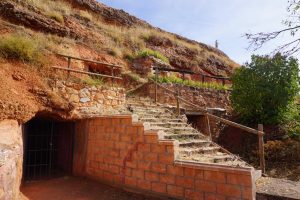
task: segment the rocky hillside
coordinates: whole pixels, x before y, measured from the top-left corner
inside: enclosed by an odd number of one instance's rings
[[[1,35],[15,33],[29,36],[36,41],[40,41],[45,49],[44,54],[61,53],[93,59],[106,61],[121,64],[131,70],[134,62],[146,51],[150,49],[159,52],[162,57],[166,57],[165,62],[175,68],[191,69],[195,71],[213,75],[220,74],[218,75],[230,76],[234,67],[239,66],[221,51],[207,45],[193,41],[171,33],[166,32],[147,23],[121,10],[115,9],[93,0],[1,0],[0,5],[0,31]]]
[[[151,67],[151,60],[159,64],[181,69],[189,69],[207,74],[230,76],[234,68],[238,66],[222,52],[207,45],[190,40],[154,27],[147,23],[123,11],[108,7],[94,0],[0,0],[0,7],[0,111],[0,119],[16,119],[22,122],[29,120],[35,113],[43,112],[67,113],[74,108],[68,104],[67,100],[56,94],[50,86],[49,81],[58,79],[63,80],[67,78],[65,72],[52,70],[51,66],[58,66],[65,67],[67,63],[65,58],[58,57],[57,53],[115,64],[122,65],[123,85],[128,90],[133,87],[139,82],[145,81],[132,72],[138,73],[142,70],[136,66]],[[98,84],[90,76],[72,76],[72,80],[84,84]],[[86,63],[72,62],[72,67],[86,67]]]

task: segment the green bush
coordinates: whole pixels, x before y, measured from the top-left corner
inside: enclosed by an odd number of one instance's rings
[[[144,50],[140,52],[139,52],[137,56],[139,57],[143,57],[143,58],[147,57],[152,56],[156,58],[161,60],[162,61],[166,63],[169,63],[169,59],[160,53],[160,52],[148,49],[147,49],[145,50]]]
[[[179,84],[190,87],[201,88],[210,88],[218,90],[228,90],[229,88],[228,86],[224,85],[214,82],[202,82],[191,80],[184,80],[180,78],[175,75],[170,75],[172,76],[167,76],[159,77],[158,80],[159,83],[166,83]],[[152,77],[153,81],[155,78],[156,77]]]
[[[85,84],[92,86],[100,86],[104,84],[103,78],[95,77],[89,77],[83,80]]]
[[[293,138],[300,140],[300,105],[296,104],[292,104],[289,109],[289,112],[287,112],[284,118],[283,125],[283,127],[286,132],[288,137]]]
[[[35,40],[29,37],[15,34],[16,35],[12,35],[1,37],[0,40],[0,55],[5,58],[10,59],[15,59],[27,62],[39,62],[41,57],[41,49],[42,51],[40,44]]]
[[[274,57],[266,56],[252,56],[252,61],[244,66],[238,69],[232,77],[233,83],[232,89],[233,89],[231,98],[233,107],[243,120],[249,123],[258,123],[275,124],[283,121],[285,116],[289,111],[290,105],[294,102],[299,89],[299,72],[297,59],[292,58],[288,58],[277,53]]]

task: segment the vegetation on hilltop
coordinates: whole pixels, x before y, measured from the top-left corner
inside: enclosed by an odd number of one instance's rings
[[[237,64],[231,60],[221,51],[207,45],[193,41],[171,33],[169,33],[154,27],[122,11],[107,7],[93,0],[89,1],[69,0],[27,0],[23,1],[11,0],[3,0],[0,4],[0,14],[4,20],[38,31],[52,35],[56,35],[73,40],[77,44],[86,46],[91,49],[100,53],[104,52],[128,63],[128,65],[143,52],[143,55],[148,56],[150,51],[166,62],[177,68],[186,68],[215,75],[219,72],[219,75],[230,76]],[[13,9],[5,9],[8,5]],[[145,53],[147,48],[148,54]],[[19,13],[18,17],[15,13]]]

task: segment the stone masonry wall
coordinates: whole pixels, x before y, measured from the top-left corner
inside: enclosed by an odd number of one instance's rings
[[[173,91],[179,90],[181,97],[201,107],[215,108],[215,107],[219,108],[223,108],[227,110],[227,111],[231,111],[230,101],[230,97],[231,91],[218,90],[209,88],[194,88],[180,85],[170,84],[161,84],[165,87]],[[163,103],[170,104],[176,106],[176,98],[170,93],[158,86],[158,102]],[[142,95],[149,96],[154,99],[155,95],[155,84],[148,84],[139,90]],[[181,104],[182,107],[188,107],[187,105]]]
[[[198,200],[220,199],[229,200],[246,199],[250,200],[255,199],[255,187],[252,180],[253,168],[226,167],[221,165],[192,163],[176,161],[176,153],[178,145],[174,140],[160,140],[157,132],[149,131],[145,131],[142,123],[132,123],[132,116],[108,116],[94,119],[85,120],[78,124],[77,130],[85,131],[86,139],[81,139],[82,143],[86,144],[87,151],[82,153],[86,159],[85,166],[76,167],[82,171],[79,174],[120,187],[128,189],[132,191],[182,199],[200,199]]]
[[[78,84],[70,82],[61,81],[57,81],[52,84],[53,91],[56,92],[70,103],[74,108],[72,114],[72,118],[81,118],[96,115],[116,114],[120,112],[119,111],[124,109],[125,101],[125,90],[122,88],[103,86],[91,86],[82,84]]]
[[[21,183],[22,173],[23,147],[22,146],[22,137],[21,126],[19,126],[18,122],[14,120],[5,120],[0,122],[0,200],[15,200],[20,199],[20,193],[19,188]]]

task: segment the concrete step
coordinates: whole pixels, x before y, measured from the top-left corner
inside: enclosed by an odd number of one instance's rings
[[[165,139],[172,139],[180,141],[178,142],[187,141],[191,141],[197,139],[204,139],[203,136],[197,133],[187,133],[183,134],[165,134]]]
[[[182,147],[206,147],[210,145],[211,143],[210,141],[206,140],[193,140],[189,141],[185,141],[179,142],[179,146]]]
[[[171,131],[173,132],[171,133],[178,134],[186,132],[197,133],[199,132],[195,129],[191,127],[187,126],[185,127],[171,127],[170,130]]]
[[[171,121],[172,122],[181,122],[181,119],[177,119],[172,117],[173,118],[159,118],[155,117],[151,116],[153,117],[142,117],[138,118],[142,121],[147,122],[166,122],[166,123]]]
[[[160,126],[168,128],[175,127],[188,127],[188,124],[181,122],[154,122],[150,123],[151,125],[156,126]]]
[[[160,131],[158,130],[164,131],[165,131],[165,132],[169,130],[169,128],[162,127],[158,126],[150,126],[150,130],[156,130]]]
[[[210,146],[212,147],[200,147],[196,148],[190,147],[183,147],[185,148],[181,147],[179,149],[179,153],[180,155],[184,155],[191,156],[197,154],[213,154],[217,152],[217,151],[221,149],[218,147]]]

